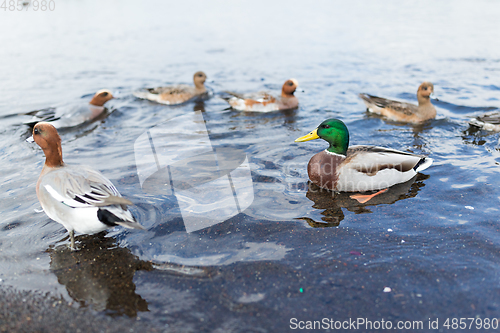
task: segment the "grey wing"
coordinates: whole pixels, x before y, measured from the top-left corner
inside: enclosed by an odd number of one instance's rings
[[[273,98],[271,95],[266,92],[260,92],[242,93],[244,94],[228,91],[223,91],[226,93],[238,98],[243,99],[247,99],[259,101],[269,100],[269,99]]]
[[[59,118],[52,123],[57,128],[62,128],[78,126],[100,114],[104,111],[104,107],[95,106],[88,104],[82,105],[76,105],[70,108],[56,112],[56,116]]]
[[[411,156],[426,157],[422,155],[418,155],[411,153],[383,147],[374,146],[358,145],[353,145],[355,146],[350,146],[347,151],[347,157],[362,152],[367,152],[393,154],[406,155]]]
[[[185,93],[194,89],[190,86],[186,85],[177,85],[175,86],[159,87],[155,88],[151,88],[147,89],[148,92],[152,94],[176,94]]]
[[[260,92],[248,93],[244,95],[246,99],[250,99],[263,102],[266,101],[274,100],[275,98],[267,92],[262,91]]]
[[[487,123],[495,125],[500,125],[500,113],[496,112],[497,113],[491,113],[476,117],[477,120],[481,122]]]
[[[133,205],[130,201],[123,198],[111,182],[100,173],[88,167],[83,166],[67,167],[58,170],[54,170],[48,173],[44,176],[39,188],[43,195],[48,195],[62,204],[72,208],[98,208],[97,213],[97,218],[103,223],[109,226],[120,225],[127,228],[144,229],[134,218],[130,211],[127,209],[127,205]]]
[[[79,104],[75,105],[69,105],[61,107],[53,108],[49,108],[38,111],[30,121],[25,123],[31,126],[33,126],[37,123],[42,121],[47,122],[51,122],[56,128],[71,127],[76,126],[90,119],[92,114],[89,104]]]
[[[381,147],[370,146],[352,146],[348,149],[346,160],[350,160],[353,165],[356,165],[360,172],[369,173],[377,172],[384,169],[395,169],[402,172],[405,172],[413,169],[418,172],[425,169],[432,164],[433,160],[422,155],[418,155],[407,152]]]
[[[412,115],[417,112],[418,108],[417,106],[410,103],[401,102],[384,98],[379,97],[368,94],[359,94],[359,97],[364,100],[366,105],[370,104],[382,109],[386,108],[408,115]]]
[[[44,121],[50,122],[58,119],[60,118],[56,116],[56,108],[53,107],[47,108],[33,111],[26,114],[27,115],[32,115],[33,117],[28,121],[27,121],[23,123],[27,125],[32,127],[37,124],[36,123]]]
[[[67,166],[67,167],[53,171],[45,176],[43,182],[39,185],[44,187],[52,197],[66,205],[74,208],[91,207],[102,207],[114,205],[132,205],[130,201],[123,198],[111,182],[99,172],[84,166],[73,167]]]

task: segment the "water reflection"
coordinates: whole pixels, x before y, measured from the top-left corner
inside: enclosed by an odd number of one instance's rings
[[[126,315],[134,318],[138,312],[148,311],[148,304],[142,297],[135,292],[136,288],[133,279],[135,272],[141,270],[151,271],[154,267],[150,262],[142,261],[132,254],[129,249],[118,247],[113,238],[104,237],[105,232],[95,235],[88,235],[79,237],[81,242],[79,251],[73,251],[64,245],[48,250],[51,259],[50,266],[51,271],[56,275],[59,283],[65,286],[70,296],[83,306],[89,306],[98,311],[106,311],[113,316]]]
[[[410,129],[413,134],[414,139],[421,139],[420,135],[424,132],[426,132],[432,128],[434,120],[430,120],[420,123],[410,123],[392,120],[387,118],[384,116],[367,111],[365,111],[366,119],[379,119],[385,122],[398,128]],[[392,131],[396,130],[395,127],[394,129],[386,130],[384,131]]]
[[[147,301],[136,292],[136,286],[133,281],[135,273],[139,271],[155,271],[172,276],[180,276],[184,278],[203,279],[209,279],[215,277],[218,273],[217,269],[210,267],[189,266],[166,262],[145,261],[132,254],[128,248],[119,247],[113,237],[105,237],[106,232],[93,235],[85,235],[77,237],[80,242],[79,251],[73,251],[65,245],[47,250],[51,257],[50,269],[56,276],[60,284],[65,286],[70,296],[83,307],[90,306],[97,311],[103,311],[112,316],[126,315],[130,317],[136,317],[139,312],[149,311]]]
[[[339,192],[334,192],[323,189],[314,184],[309,183],[309,188],[306,197],[310,200],[314,202],[313,208],[325,210],[321,214],[323,215],[321,223],[310,218],[304,217],[298,218],[306,221],[310,226],[315,228],[322,227],[332,227],[339,226],[344,217],[342,207],[355,214],[372,213],[366,206],[374,206],[382,204],[392,204],[400,200],[415,197],[421,188],[425,186],[424,181],[431,176],[420,173],[405,183],[397,184],[391,187],[385,192],[378,195],[366,202],[362,203],[357,200],[352,198],[353,193]]]
[[[469,126],[466,130],[462,131],[462,139],[465,144],[471,144],[479,146],[484,146],[487,142],[484,136],[492,135],[496,133],[494,132],[488,132],[478,127],[471,125],[469,125]]]
[[[205,101],[202,99],[198,99],[194,101],[193,111],[196,111],[205,112]]]

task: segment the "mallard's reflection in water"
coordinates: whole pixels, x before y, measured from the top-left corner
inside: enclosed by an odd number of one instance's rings
[[[136,288],[133,279],[135,272],[139,270],[152,270],[154,266],[150,262],[141,261],[126,248],[117,247],[114,239],[105,237],[105,232],[94,235],[87,235],[78,237],[80,242],[78,251],[72,251],[66,244],[49,250],[51,259],[50,269],[57,277],[59,283],[65,286],[70,296],[83,306],[89,306],[98,311],[107,311],[109,315],[126,315],[130,317],[135,317],[139,311],[148,311],[148,304],[141,296],[135,293]]]
[[[325,210],[321,213],[324,217],[320,218],[325,222],[317,222],[310,218],[306,217],[298,218],[306,221],[310,226],[315,228],[322,227],[334,227],[339,226],[344,217],[342,207],[355,214],[368,213],[373,213],[366,207],[384,204],[391,204],[404,199],[415,197],[420,189],[425,185],[423,181],[431,177],[420,173],[407,182],[395,185],[391,187],[385,192],[377,195],[365,203],[361,203],[355,199],[351,198],[352,195],[357,193],[334,192],[320,188],[314,184],[310,183],[306,197],[314,202],[313,208]]]

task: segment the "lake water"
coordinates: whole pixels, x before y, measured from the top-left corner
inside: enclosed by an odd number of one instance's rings
[[[285,332],[311,321],[347,321],[359,318],[375,321],[421,321],[425,332],[437,318],[442,332],[447,318],[477,318],[481,318],[481,328],[475,322],[470,331],[486,331],[486,320],[500,317],[500,230],[498,222],[500,195],[499,134],[471,129],[467,122],[471,117],[500,108],[500,31],[498,27],[499,1],[393,1],[253,2],[201,1],[54,1],[54,11],[0,9],[0,189],[0,286],[1,290],[32,291],[58,297],[95,316],[146,322],[160,332]],[[87,100],[102,87],[118,92],[118,98],[107,103],[112,113],[102,121],[61,133],[65,162],[90,165],[102,171],[134,205],[131,210],[147,231],[112,229],[106,234],[77,237],[82,250],[69,252],[66,230],[41,212],[34,188],[45,158],[38,146],[25,142],[30,130],[22,123],[30,118],[20,113],[55,105]],[[213,150],[234,149],[246,154],[253,187],[253,198],[246,209],[221,223],[188,233],[178,198],[170,193],[154,193],[141,187],[133,146],[141,135],[160,125],[198,115],[202,118]],[[334,117],[344,120],[350,131],[351,144],[378,145],[430,156],[435,163],[410,182],[396,186],[363,206],[343,194],[333,196],[308,185],[306,166],[310,157],[326,147],[322,140],[294,144],[294,140],[312,130],[325,119]],[[437,118],[420,127],[396,123],[367,114],[358,93],[363,92],[416,103],[416,89],[425,79],[435,84]],[[268,90],[278,94],[285,79],[296,78],[303,91],[295,93],[301,103],[297,110],[262,114],[233,111],[219,96],[219,92]],[[132,91],[143,87],[192,82],[192,74],[200,69],[207,73],[211,98],[174,107],[162,106],[132,97]],[[359,331],[375,330],[360,325]]]

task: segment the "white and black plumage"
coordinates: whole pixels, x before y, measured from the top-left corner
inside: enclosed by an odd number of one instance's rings
[[[36,186],[37,197],[44,211],[50,218],[63,225],[69,232],[71,240],[71,247],[74,248],[74,232],[85,234],[91,234],[99,232],[113,226],[120,225],[127,228],[144,229],[141,225],[136,221],[126,206],[133,205],[130,201],[122,197],[113,184],[99,172],[87,166],[79,165],[68,165],[63,162],[62,157],[61,140],[55,128],[50,123],[42,122],[35,125],[33,132],[33,139],[44,151],[46,160]]]

